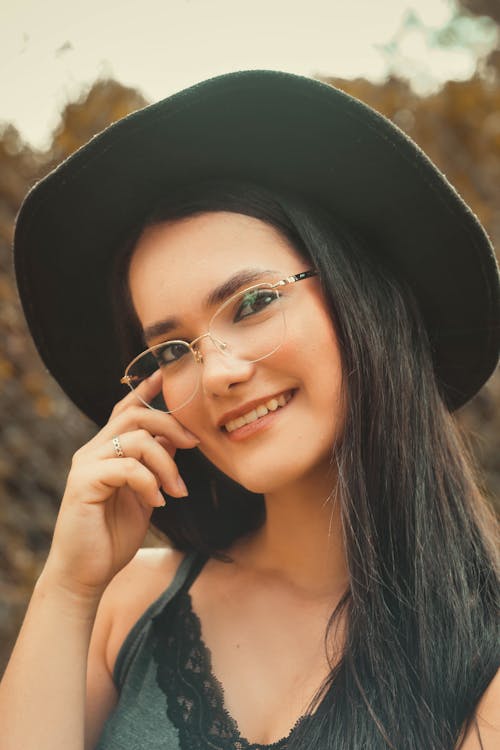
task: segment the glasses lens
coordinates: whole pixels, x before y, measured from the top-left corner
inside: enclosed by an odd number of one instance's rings
[[[212,319],[210,326],[210,335],[213,342],[224,354],[255,362],[265,358],[277,350],[283,342],[286,330],[284,311],[279,292],[262,285],[245,290],[229,299],[221,306]],[[185,342],[176,340],[163,343],[152,347],[132,361],[125,374],[131,388],[135,390],[145,380],[160,369],[162,376],[162,392],[148,403],[139,395],[140,400],[148,406],[171,413],[176,411],[191,401],[198,389],[201,369],[192,350]]]
[[[212,319],[210,329],[211,336],[217,345],[226,353],[253,362],[267,357],[279,348],[285,338],[285,321],[284,312],[279,292],[263,286],[245,290],[239,294],[232,297],[220,308]]]
[[[162,392],[148,403],[141,399],[147,405],[157,409],[171,413],[179,409],[190,401],[198,390],[199,374],[199,366],[192,351],[184,341],[171,341],[153,347],[140,355],[130,364],[126,372],[130,385],[134,390],[146,379],[151,376],[159,369],[162,374]]]

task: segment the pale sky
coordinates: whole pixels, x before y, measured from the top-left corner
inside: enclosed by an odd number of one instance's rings
[[[0,0],[0,124],[11,122],[26,140],[38,148],[46,148],[62,107],[101,77],[112,76],[125,85],[136,87],[152,102],[200,80],[228,71],[257,68],[273,68],[307,75],[362,76],[381,81],[387,73],[387,57],[380,48],[399,35],[408,12],[413,9],[428,32],[407,30],[401,39],[398,69],[424,91],[450,78],[467,78],[474,70],[474,55],[465,50],[434,48],[428,37],[451,18],[452,0],[277,0],[86,0],[78,4],[67,0]]]

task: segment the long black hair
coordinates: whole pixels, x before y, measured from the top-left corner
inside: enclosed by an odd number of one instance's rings
[[[331,451],[338,475],[338,496],[350,581],[349,589],[331,616],[324,647],[341,615],[347,619],[346,639],[340,659],[331,664],[331,673],[308,709],[313,718],[299,724],[289,743],[290,750],[379,750],[454,750],[473,720],[475,707],[498,668],[498,568],[492,536],[493,516],[477,489],[455,421],[446,407],[445,393],[433,370],[430,339],[413,294],[396,270],[370,253],[370,239],[345,226],[322,209],[284,191],[240,183],[214,182],[185,188],[165,198],[136,230],[118,256],[113,282],[125,362],[140,351],[137,322],[127,286],[128,263],[139,235],[146,225],[210,211],[231,211],[259,218],[279,230],[319,273],[323,292],[337,335],[342,356],[346,419],[342,436]],[[241,488],[200,457],[201,501],[169,504],[158,523],[175,546],[220,555],[237,537],[258,527],[265,519],[263,499]]]

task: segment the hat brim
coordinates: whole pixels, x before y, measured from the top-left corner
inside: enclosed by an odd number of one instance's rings
[[[363,234],[372,252],[388,259],[414,290],[429,332],[437,378],[450,410],[460,406],[473,396],[488,378],[497,363],[500,343],[498,270],[493,250],[484,230],[464,202],[422,151],[389,121],[346,93],[312,79],[271,71],[247,71],[213,78],[136,112],[106,129],[39,182],[29,193],[19,213],[15,234],[15,265],[20,296],[33,338],[46,366],[75,404],[100,426],[106,422],[115,403],[126,393],[119,383],[125,363],[121,362],[111,312],[107,279],[116,248],[161,195],[178,186],[210,178],[242,178],[271,187],[284,187],[317,202]]]

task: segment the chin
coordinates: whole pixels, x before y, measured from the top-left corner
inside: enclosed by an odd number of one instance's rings
[[[333,449],[341,431],[339,422],[323,419],[323,424],[317,414],[314,418],[309,415],[300,419],[300,428],[292,421],[281,428],[271,429],[260,435],[234,443],[230,443],[222,451],[219,443],[201,445],[199,449],[211,463],[234,481],[250,492],[258,494],[273,494],[295,485],[303,485],[303,491],[307,493],[312,488],[305,486],[312,482],[324,481],[331,471],[331,461]]]
[[[220,470],[251,493],[266,495],[276,493],[292,485],[315,478],[319,475],[324,475],[329,472],[331,453],[331,447],[327,453],[312,461],[308,461],[303,455],[303,461],[292,460],[288,459],[281,465],[275,461],[270,465],[261,461],[252,466],[248,462],[241,471],[235,470],[231,470],[226,466],[219,466]]]

